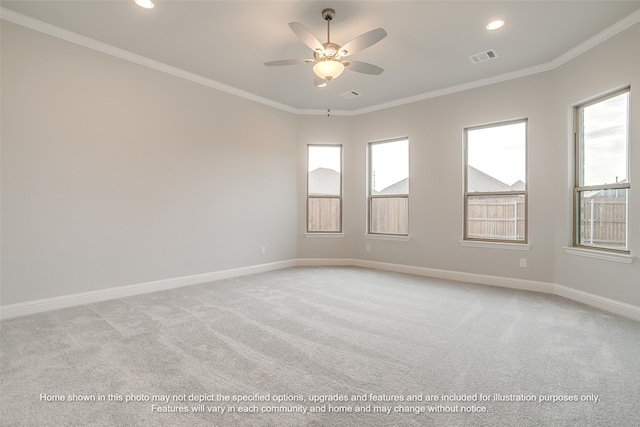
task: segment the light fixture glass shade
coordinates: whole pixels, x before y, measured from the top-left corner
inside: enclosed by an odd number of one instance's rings
[[[135,0],[135,3],[141,7],[148,9],[150,9],[154,7],[154,2],[153,4],[152,0]]]
[[[345,66],[340,62],[332,59],[328,59],[317,63],[313,66],[313,70],[316,75],[320,78],[326,80],[330,80],[336,78],[341,75],[344,70]]]
[[[496,20],[489,23],[486,28],[489,30],[496,30],[502,28],[504,25],[505,24],[503,20]]]

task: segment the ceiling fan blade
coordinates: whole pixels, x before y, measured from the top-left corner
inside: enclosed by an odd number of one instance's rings
[[[296,22],[292,22],[288,24],[293,31],[301,40],[306,45],[314,51],[319,50],[321,53],[324,49],[321,42],[305,27],[301,24]]]
[[[327,85],[327,81],[317,76],[314,76],[314,86],[319,87],[324,87]]]
[[[289,59],[287,60],[279,60],[275,61],[265,62],[264,65],[269,66],[295,65],[300,64],[312,63],[315,61],[311,59]]]
[[[377,66],[369,63],[357,61],[344,61],[343,63],[347,69],[357,72],[366,74],[375,75],[380,75],[384,70]]]
[[[367,48],[375,44],[384,38],[387,34],[385,30],[381,28],[377,28],[361,35],[352,40],[346,44],[340,49],[341,55],[343,57],[351,55]]]

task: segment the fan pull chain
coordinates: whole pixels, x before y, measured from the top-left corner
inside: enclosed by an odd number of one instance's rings
[[[329,82],[331,81],[327,81],[327,117],[330,117],[330,86]]]

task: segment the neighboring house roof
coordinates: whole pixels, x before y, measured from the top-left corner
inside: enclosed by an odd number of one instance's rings
[[[318,168],[310,172],[309,171],[308,184],[308,193],[311,195],[340,195],[340,173],[334,170],[327,168]]]
[[[467,190],[470,192],[486,192],[509,191],[525,191],[525,183],[520,180],[517,181],[511,185],[509,185],[475,168],[471,166],[468,166],[468,186]]]
[[[519,191],[525,191],[525,183],[519,180],[511,185],[505,183],[475,168],[468,166],[468,192],[475,192]],[[337,171],[327,168],[317,168],[309,173],[309,194],[314,195],[340,195],[340,175]],[[406,178],[386,187],[380,191],[373,193],[379,195],[408,194],[409,180],[410,179]]]
[[[518,180],[510,186],[508,187],[512,190],[517,191],[524,191],[526,187],[525,183],[520,180]]]
[[[396,194],[408,194],[408,186],[409,182],[407,177],[404,179],[399,181],[386,187],[379,192],[373,194],[383,195]]]

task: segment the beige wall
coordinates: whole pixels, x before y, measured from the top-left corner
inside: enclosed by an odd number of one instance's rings
[[[570,106],[583,102],[597,95],[609,92],[613,89],[631,85],[630,106],[631,113],[630,124],[630,169],[631,189],[629,195],[629,245],[632,254],[637,255],[634,263],[629,265],[566,255],[560,247],[569,243],[571,230],[567,226],[571,218],[570,191],[567,186],[561,191],[555,193],[558,209],[555,219],[557,232],[552,250],[556,261],[554,268],[554,279],[557,283],[638,306],[640,306],[640,261],[637,257],[640,253],[640,24],[637,24],[626,31],[594,48],[555,71],[556,87],[554,108],[555,115],[565,119],[558,122],[555,131],[555,142],[559,145],[567,140],[562,132],[566,132]],[[571,150],[557,151],[558,162],[562,165],[570,162]],[[561,179],[572,173],[563,167]]]
[[[343,146],[343,218],[352,215],[355,207],[354,201],[361,195],[359,191],[353,191],[351,184],[357,179],[357,171],[354,172],[352,159],[356,158],[353,148],[353,118],[342,116],[315,116],[299,115],[298,120],[298,193],[299,198],[297,227],[298,243],[298,258],[352,258],[352,234],[358,232],[343,221],[344,238],[305,238],[306,224],[307,144],[339,144]]]
[[[541,133],[546,126],[546,105],[549,101],[539,90],[549,84],[552,78],[549,74],[543,74],[353,117],[354,136],[345,155],[345,190],[352,197],[345,201],[345,231],[354,258],[465,272],[553,282],[553,259],[549,252],[553,239],[553,230],[547,226],[553,220],[546,205],[535,204],[529,207],[529,231],[533,250],[529,252],[461,247],[458,241],[462,238],[463,212],[462,186],[463,171],[462,136],[464,127],[524,117],[529,118],[529,130],[531,138]],[[365,239],[366,225],[366,152],[368,142],[406,136],[410,139],[410,187],[409,217],[410,242]],[[549,180],[546,169],[535,170],[535,165],[551,143],[542,137],[529,142],[529,176],[531,199],[545,198],[543,186]],[[323,244],[334,247],[324,251],[313,251],[310,247],[317,247],[316,239],[306,239],[307,257],[331,257],[343,242],[328,241]],[[518,267],[521,256],[528,258],[529,267],[525,269]],[[429,200],[438,200],[438,210],[429,204]],[[314,119],[322,122],[322,118],[307,118],[307,122]],[[365,252],[365,245],[370,245],[371,251]]]
[[[296,258],[296,119],[294,115],[115,58],[2,21],[2,305]]]
[[[352,248],[351,258],[554,283],[640,307],[640,260],[627,264],[566,254],[562,248],[571,244],[572,222],[571,212],[572,160],[571,118],[572,106],[584,100],[628,85],[632,85],[630,159],[632,178],[629,212],[630,251],[636,255],[640,252],[640,193],[636,178],[640,169],[640,103],[636,88],[640,88],[640,24],[631,28],[554,70],[534,75],[353,117],[353,139],[348,142],[345,157],[345,193],[351,196],[345,203],[345,223],[346,241],[302,239],[300,245],[306,257],[340,257],[340,251],[345,245]],[[519,118],[528,118],[529,251],[463,247],[459,245],[463,224],[463,128],[470,126]],[[368,142],[408,135],[410,142],[410,241],[365,240],[366,210],[366,148]],[[306,117],[306,127],[327,121],[325,117]],[[527,258],[528,268],[519,267],[520,258]],[[438,200],[438,210],[429,205],[429,199]],[[299,198],[304,198],[304,192],[299,187]],[[371,252],[365,251],[365,245],[370,245]]]
[[[2,305],[296,258],[353,258],[554,283],[640,307],[640,261],[625,264],[568,255],[561,249],[571,241],[571,146],[569,134],[571,106],[598,94],[623,86],[640,87],[639,24],[552,71],[358,116],[295,115],[104,55],[3,21],[2,32]],[[462,133],[464,127],[524,117],[529,121],[528,163],[530,252],[462,247]],[[366,240],[366,143],[400,136],[410,137],[410,241]],[[344,145],[344,238],[321,239],[305,237],[306,144],[335,143]],[[630,245],[633,254],[640,252],[640,194],[633,175],[630,199]],[[640,103],[632,88],[631,170],[640,171]],[[435,198],[443,209],[433,209],[428,200]],[[528,258],[528,268],[519,268],[519,258]]]

